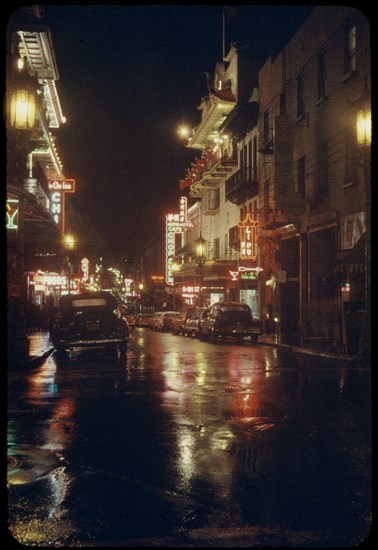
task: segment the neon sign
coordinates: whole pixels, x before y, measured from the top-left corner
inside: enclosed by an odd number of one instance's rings
[[[231,280],[234,281],[238,281],[239,275],[241,280],[257,280],[259,277],[260,272],[264,269],[260,267],[251,267],[239,266],[237,271],[232,271],[230,270],[229,272],[232,278]]]
[[[81,267],[83,275],[82,276],[82,280],[83,282],[87,282],[89,278],[89,261],[87,258],[83,258],[81,261]]]
[[[51,202],[50,211],[56,224],[60,226],[62,232],[64,232],[65,218],[64,213],[65,197],[65,193],[75,193],[75,179],[67,179],[61,174],[54,172],[50,172],[48,175],[48,186],[51,193]]]
[[[18,228],[19,201],[18,199],[7,199],[6,218],[6,228],[10,230],[17,230]]]
[[[166,215],[166,283],[169,285],[173,285],[174,283],[172,266],[175,254],[175,236],[177,233],[181,233],[193,227],[193,223],[187,220],[187,197],[180,197],[180,212],[175,214],[171,213]]]
[[[258,254],[257,247],[257,233],[259,222],[251,218],[250,212],[248,212],[244,220],[238,222],[239,231],[240,237],[240,259],[256,259]]]

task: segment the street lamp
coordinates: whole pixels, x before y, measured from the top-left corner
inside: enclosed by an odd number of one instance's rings
[[[198,302],[198,306],[201,307],[202,305],[202,288],[203,270],[203,266],[206,261],[205,253],[206,251],[206,240],[202,236],[201,231],[199,238],[195,240],[196,247],[195,254],[195,260],[199,267],[199,287]]]
[[[7,96],[7,125],[8,129],[25,130],[31,129],[35,126],[36,110],[36,99],[37,91],[36,80],[29,75],[26,62],[27,61],[19,59],[18,62],[17,73],[12,66],[13,72],[8,83]]]
[[[370,303],[371,283],[371,233],[371,154],[372,127],[371,112],[371,98],[367,83],[367,80],[365,76],[364,89],[360,98],[356,101],[354,105],[356,113],[356,141],[358,152],[359,164],[362,168],[363,172],[365,191],[366,226],[365,247],[366,266],[365,283],[366,316],[363,339],[365,350],[370,355],[371,335],[371,307]]]
[[[74,237],[70,234],[66,234],[64,237],[64,245],[68,252],[67,256],[68,270],[68,294],[72,293],[71,292],[71,269],[72,265],[71,260],[71,254],[70,254],[73,250],[76,243]]]
[[[171,267],[173,278],[173,311],[176,311],[176,292],[175,277],[175,273],[177,273],[178,272],[180,268],[180,264],[175,261],[173,261],[171,265]]]

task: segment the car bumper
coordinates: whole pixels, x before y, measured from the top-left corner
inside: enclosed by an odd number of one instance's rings
[[[119,345],[129,341],[127,338],[122,339],[106,338],[93,338],[89,339],[57,339],[53,340],[54,347],[81,347],[102,346]]]

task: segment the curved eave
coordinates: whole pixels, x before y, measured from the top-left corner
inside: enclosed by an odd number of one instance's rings
[[[48,79],[46,82],[45,88],[46,106],[49,123],[49,128],[58,128],[64,123],[64,119],[58,94],[54,80]]]
[[[209,99],[211,102],[211,106],[206,116],[194,130],[194,133],[188,141],[187,146],[189,148],[202,150],[208,140],[215,136],[218,129],[232,110],[235,108],[237,102],[225,101],[210,93]]]

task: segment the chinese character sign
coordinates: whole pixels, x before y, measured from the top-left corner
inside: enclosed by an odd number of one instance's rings
[[[248,212],[246,217],[243,221],[239,221],[238,223],[240,238],[240,259],[249,259],[253,260],[257,258],[257,239],[259,222],[251,218],[251,214]]]
[[[193,227],[193,223],[187,220],[187,197],[181,197],[180,202],[180,209],[179,213],[171,213],[166,215],[166,281],[168,285],[173,285],[174,281],[172,270],[172,266],[175,254],[175,235],[178,233],[182,233]]]

